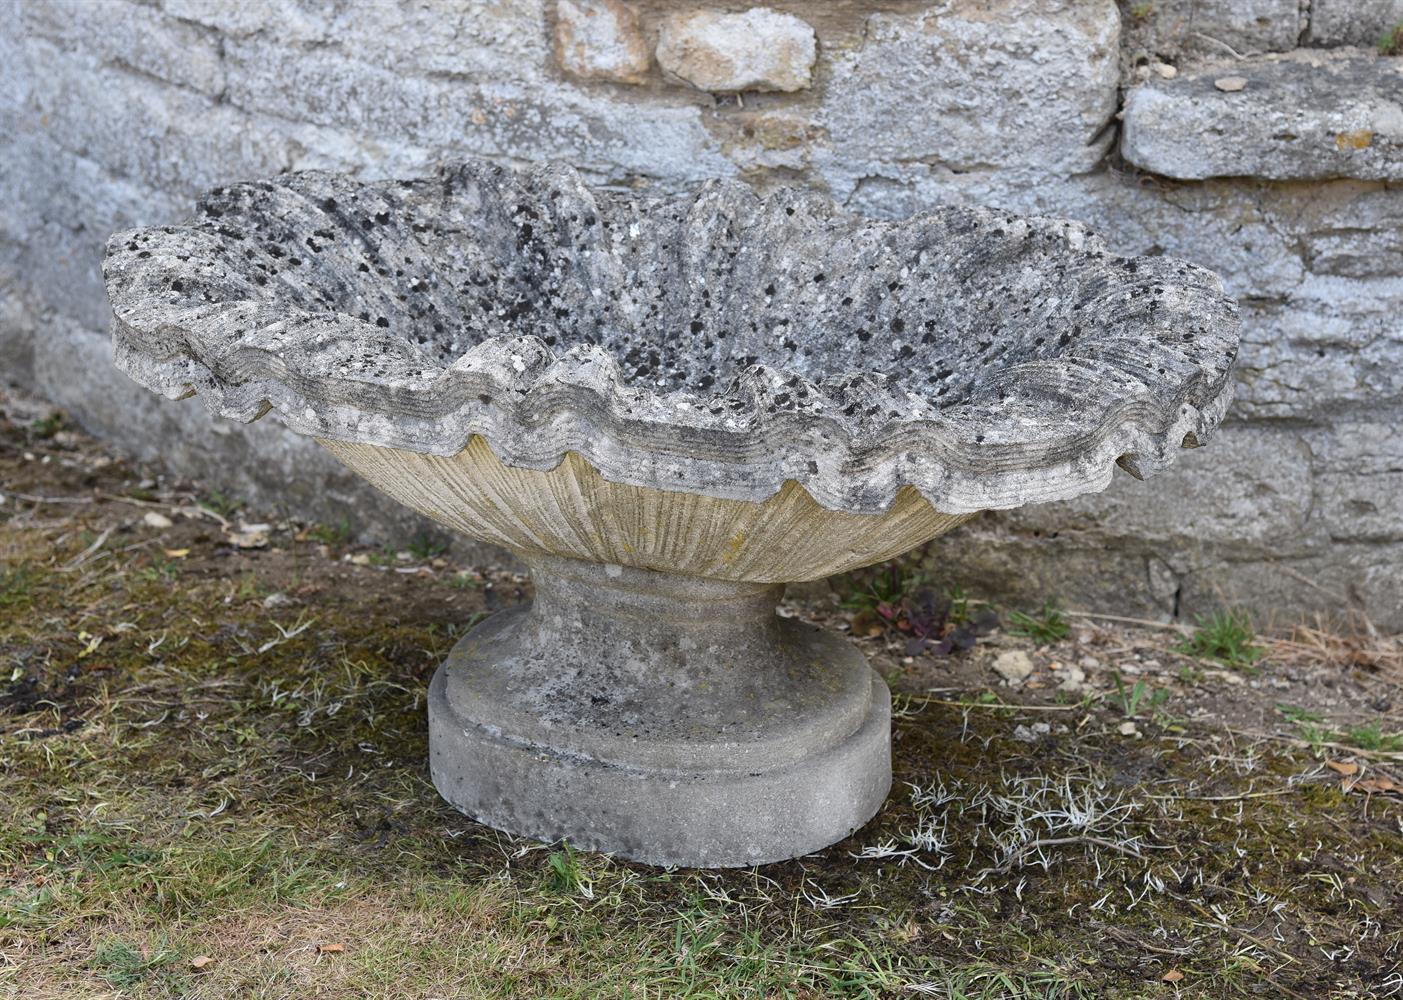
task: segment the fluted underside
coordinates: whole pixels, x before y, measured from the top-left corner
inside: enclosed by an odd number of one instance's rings
[[[912,488],[902,489],[886,514],[869,515],[835,512],[819,506],[798,483],[787,482],[775,496],[761,503],[729,500],[610,483],[577,454],[569,453],[555,470],[537,471],[506,467],[481,438],[475,436],[460,454],[443,457],[363,444],[321,441],[344,464],[395,499],[460,533],[512,549],[699,577],[763,583],[819,579],[896,556],[958,526],[973,515],[939,513]]]

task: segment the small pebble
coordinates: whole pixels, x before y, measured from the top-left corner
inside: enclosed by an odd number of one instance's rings
[[[999,654],[993,664],[994,671],[1011,684],[1019,684],[1033,672],[1034,666],[1029,655],[1021,650],[1011,650]]]
[[[1247,87],[1248,83],[1247,79],[1239,76],[1229,76],[1216,79],[1213,84],[1219,91],[1231,93],[1242,91]]]
[[[154,511],[149,511],[143,515],[143,523],[148,527],[156,529],[166,529],[173,526],[173,521],[164,515]]]

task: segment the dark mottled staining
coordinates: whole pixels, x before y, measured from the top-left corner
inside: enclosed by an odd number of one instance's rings
[[[746,405],[728,397],[738,378],[777,412],[817,407],[850,375],[844,414],[900,414],[891,406],[946,408],[976,395],[1006,399],[1000,375],[1028,362],[1093,357],[1109,342],[1133,337],[1146,354],[1137,371],[1183,371],[1211,327],[1179,320],[1186,309],[1206,318],[1221,306],[1221,294],[1202,273],[1163,258],[1127,262],[1105,254],[1093,238],[1069,242],[1063,224],[1020,220],[995,211],[949,208],[904,224],[863,220],[809,196],[784,194],[766,203],[738,187],[708,187],[682,198],[649,200],[635,194],[585,190],[549,172],[522,174],[471,163],[423,181],[368,186],[325,175],[304,175],[210,192],[192,228],[222,248],[214,258],[204,241],[183,244],[202,268],[197,293],[217,301],[259,296],[281,314],[339,314],[360,322],[367,343],[402,343],[429,371],[449,365],[487,339],[533,338],[541,359],[597,348],[616,362],[627,386],[646,393],[682,390],[711,399],[707,413],[735,412]],[[133,239],[116,250],[147,261],[152,248]],[[168,280],[161,287],[193,298],[192,283]]]

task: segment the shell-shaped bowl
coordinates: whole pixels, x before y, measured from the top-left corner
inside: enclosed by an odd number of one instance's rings
[[[805,580],[895,555],[981,511],[1066,499],[1106,487],[1116,464],[1141,477],[1168,465],[1179,447],[1204,443],[1229,403],[1238,327],[1236,308],[1213,273],[1170,257],[1119,258],[1078,223],[948,207],[898,222],[862,219],[818,195],[786,190],[763,198],[744,185],[717,181],[679,199],[591,189],[567,166],[519,171],[472,161],[417,180],[368,183],[316,172],[212,190],[188,224],[114,235],[105,258],[118,366],[147,387],[176,399],[197,392],[215,414],[243,421],[273,411],[402,501],[470,534],[519,549],[732,579]]]

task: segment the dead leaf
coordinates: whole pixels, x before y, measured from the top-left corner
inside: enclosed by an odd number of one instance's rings
[[[1162,981],[1173,983],[1181,981],[1185,978],[1185,974],[1176,969],[1171,969],[1162,976]]]
[[[1403,786],[1389,778],[1384,776],[1362,779],[1354,784],[1351,788],[1363,791],[1370,794],[1374,794],[1394,792],[1403,793]]]
[[[186,548],[179,548],[177,549],[163,549],[164,553],[168,558],[175,559],[184,559],[189,555],[190,549]]]
[[[205,955],[200,955],[191,959],[189,964],[191,968],[197,971],[202,970],[213,964],[214,960],[212,957]]]
[[[317,946],[319,954],[338,954],[345,952],[345,945],[342,943],[328,943]]]
[[[1357,763],[1344,761],[1326,760],[1326,766],[1337,773],[1346,776],[1351,776],[1357,774],[1361,768]]]

